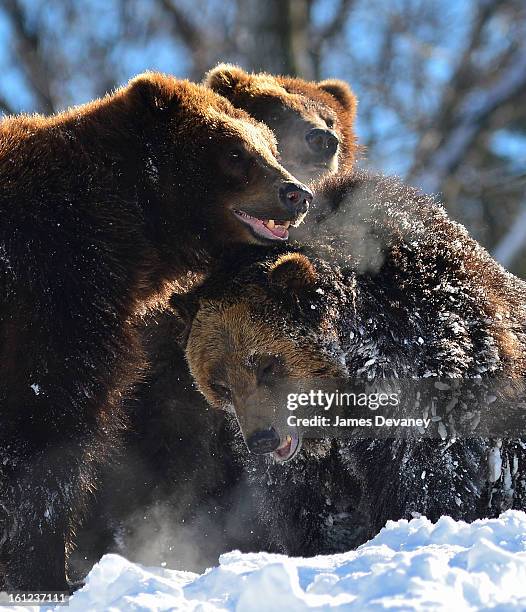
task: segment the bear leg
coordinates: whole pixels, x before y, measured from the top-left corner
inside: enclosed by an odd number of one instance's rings
[[[48,591],[71,592],[66,576],[66,553],[72,525],[79,506],[79,496],[89,480],[89,476],[83,466],[86,445],[79,441],[69,440],[67,445],[61,444],[50,446],[30,456],[15,452],[11,443],[8,453],[2,454],[11,460],[1,467],[4,472],[2,498],[0,510],[0,566],[4,571],[4,591]]]

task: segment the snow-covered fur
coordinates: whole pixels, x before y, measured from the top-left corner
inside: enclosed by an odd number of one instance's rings
[[[507,273],[430,198],[394,179],[357,173],[323,183],[318,189],[315,209],[302,228],[304,245],[272,251],[253,248],[234,252],[195,295],[173,301],[184,317],[193,323],[187,348],[198,384],[212,405],[226,405],[209,384],[216,365],[228,368],[233,381],[250,390],[251,378],[243,379],[248,358],[270,352],[281,355],[291,374],[320,375],[323,366],[349,377],[450,376],[519,379],[524,376],[525,284]],[[167,561],[169,566],[199,569],[213,563],[218,553],[229,549],[282,551],[297,555],[337,552],[356,546],[378,531],[388,518],[410,518],[418,512],[434,519],[445,513],[466,520],[498,514],[503,507],[524,508],[525,457],[521,442],[485,438],[389,440],[362,439],[305,441],[299,454],[289,462],[276,464],[272,458],[250,456],[233,429],[229,413],[207,411],[205,403],[196,401],[191,377],[179,368],[177,378],[169,376],[180,350],[175,343],[183,331],[179,317],[168,311],[147,327],[151,335],[145,349],[154,366],[131,408],[141,432],[131,437],[126,452],[137,449],[131,468],[108,475],[101,507],[106,510],[84,539],[90,540],[103,523],[110,527],[93,558],[110,548],[147,563]],[[224,343],[235,332],[248,344],[239,346]],[[310,278],[316,283],[305,292],[297,291]],[[120,464],[130,467],[130,454]],[[162,543],[145,546],[144,539]],[[79,547],[79,558],[89,548]]]
[[[345,378],[449,378],[478,379],[490,389],[499,384],[500,396],[491,412],[496,415],[508,400],[518,400],[501,389],[520,389],[525,373],[526,285],[507,272],[430,198],[394,179],[357,173],[329,180],[319,189],[314,221],[305,226],[301,253],[262,253],[251,250],[236,254],[191,298],[195,314],[186,349],[191,369],[201,391],[213,406],[232,405],[239,417],[263,384],[262,397],[272,397],[272,382],[258,383],[256,373],[260,356],[276,355],[288,377],[313,378],[337,371],[344,364]],[[425,514],[434,520],[444,513],[467,520],[493,515],[508,507],[525,508],[524,478],[526,457],[521,440],[495,440],[479,437],[455,438],[445,422],[445,438],[306,440],[300,453],[286,464],[250,456],[246,464],[260,521],[268,527],[268,547],[302,555],[341,550],[359,544],[379,530],[386,520]],[[459,397],[457,416],[467,412],[468,397]]]

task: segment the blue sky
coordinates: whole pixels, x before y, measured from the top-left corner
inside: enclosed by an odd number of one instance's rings
[[[323,67],[325,75],[344,78],[352,84],[360,100],[372,106],[371,125],[366,124],[362,114],[358,114],[357,130],[363,141],[372,126],[376,133],[383,134],[382,147],[372,151],[376,165],[386,171],[404,175],[411,161],[410,152],[416,144],[415,135],[403,130],[395,113],[367,98],[357,83],[353,82],[352,66],[366,66],[373,53],[377,53],[381,38],[381,32],[374,8],[375,1],[357,3],[356,13],[345,33],[352,46],[353,58],[347,58],[341,49],[335,49]],[[66,30],[59,41],[73,57],[91,52],[81,46],[95,33],[98,40],[118,40],[110,55],[110,61],[115,68],[120,81],[124,82],[134,75],[147,69],[154,69],[186,77],[188,70],[188,61],[182,49],[170,35],[161,33],[150,40],[138,39],[130,43],[119,40],[119,22],[116,2],[112,0],[86,0],[80,3],[85,16],[76,31],[77,36],[70,36]],[[448,40],[437,40],[434,30],[416,32],[414,37],[438,50],[429,56],[425,68],[432,82],[439,86],[447,82],[463,39],[469,19],[471,0],[460,0],[455,3],[438,3],[434,0],[429,0],[430,5],[442,6],[441,14],[436,17],[448,26]],[[9,22],[0,9],[0,67],[1,73],[0,94],[5,97],[16,111],[33,112],[35,104],[16,59],[16,53],[13,48]],[[520,165],[526,163],[526,143],[524,137],[502,130],[493,137],[492,146],[498,154],[511,157]],[[90,74],[76,74],[74,80],[65,79],[56,85],[67,96],[67,104],[78,104],[86,101],[94,95],[91,87]],[[28,7],[43,7],[43,13],[35,13],[48,24],[54,37],[60,31],[65,3],[43,2],[25,0]],[[335,0],[321,0],[316,4],[315,19],[321,22],[329,20],[336,4]],[[439,100],[431,90],[419,92],[419,104],[431,114]],[[410,34],[397,43],[395,60],[413,52],[413,41]],[[149,0],[137,0],[126,5],[141,18],[147,19]],[[392,84],[393,93],[404,99],[404,80]],[[395,7],[400,0],[393,0],[389,7]]]

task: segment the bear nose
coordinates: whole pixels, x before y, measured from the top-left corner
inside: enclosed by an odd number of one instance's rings
[[[279,198],[282,203],[290,213],[294,216],[308,212],[309,205],[313,199],[313,193],[305,186],[298,183],[285,183],[279,190]]]
[[[330,158],[336,153],[339,142],[337,136],[330,130],[318,128],[314,128],[307,132],[305,138],[309,147],[314,153],[323,155],[326,158]]]
[[[247,446],[250,452],[256,454],[268,454],[275,450],[280,445],[280,439],[274,428],[269,428],[271,429],[257,431],[250,436],[247,441]]]

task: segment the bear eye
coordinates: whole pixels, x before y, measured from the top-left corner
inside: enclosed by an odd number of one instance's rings
[[[332,129],[334,126],[334,120],[330,118],[326,118],[325,121],[326,124],[329,129]]]
[[[232,149],[228,152],[229,158],[232,162],[237,163],[243,160],[244,156],[244,154],[243,150],[237,147]]]
[[[229,403],[232,401],[232,397],[231,390],[225,385],[221,383],[211,382],[209,385],[214,394],[218,396],[221,400]]]
[[[257,368],[257,378],[259,383],[268,383],[283,371],[283,363],[279,357],[273,355],[269,355],[261,358]]]

